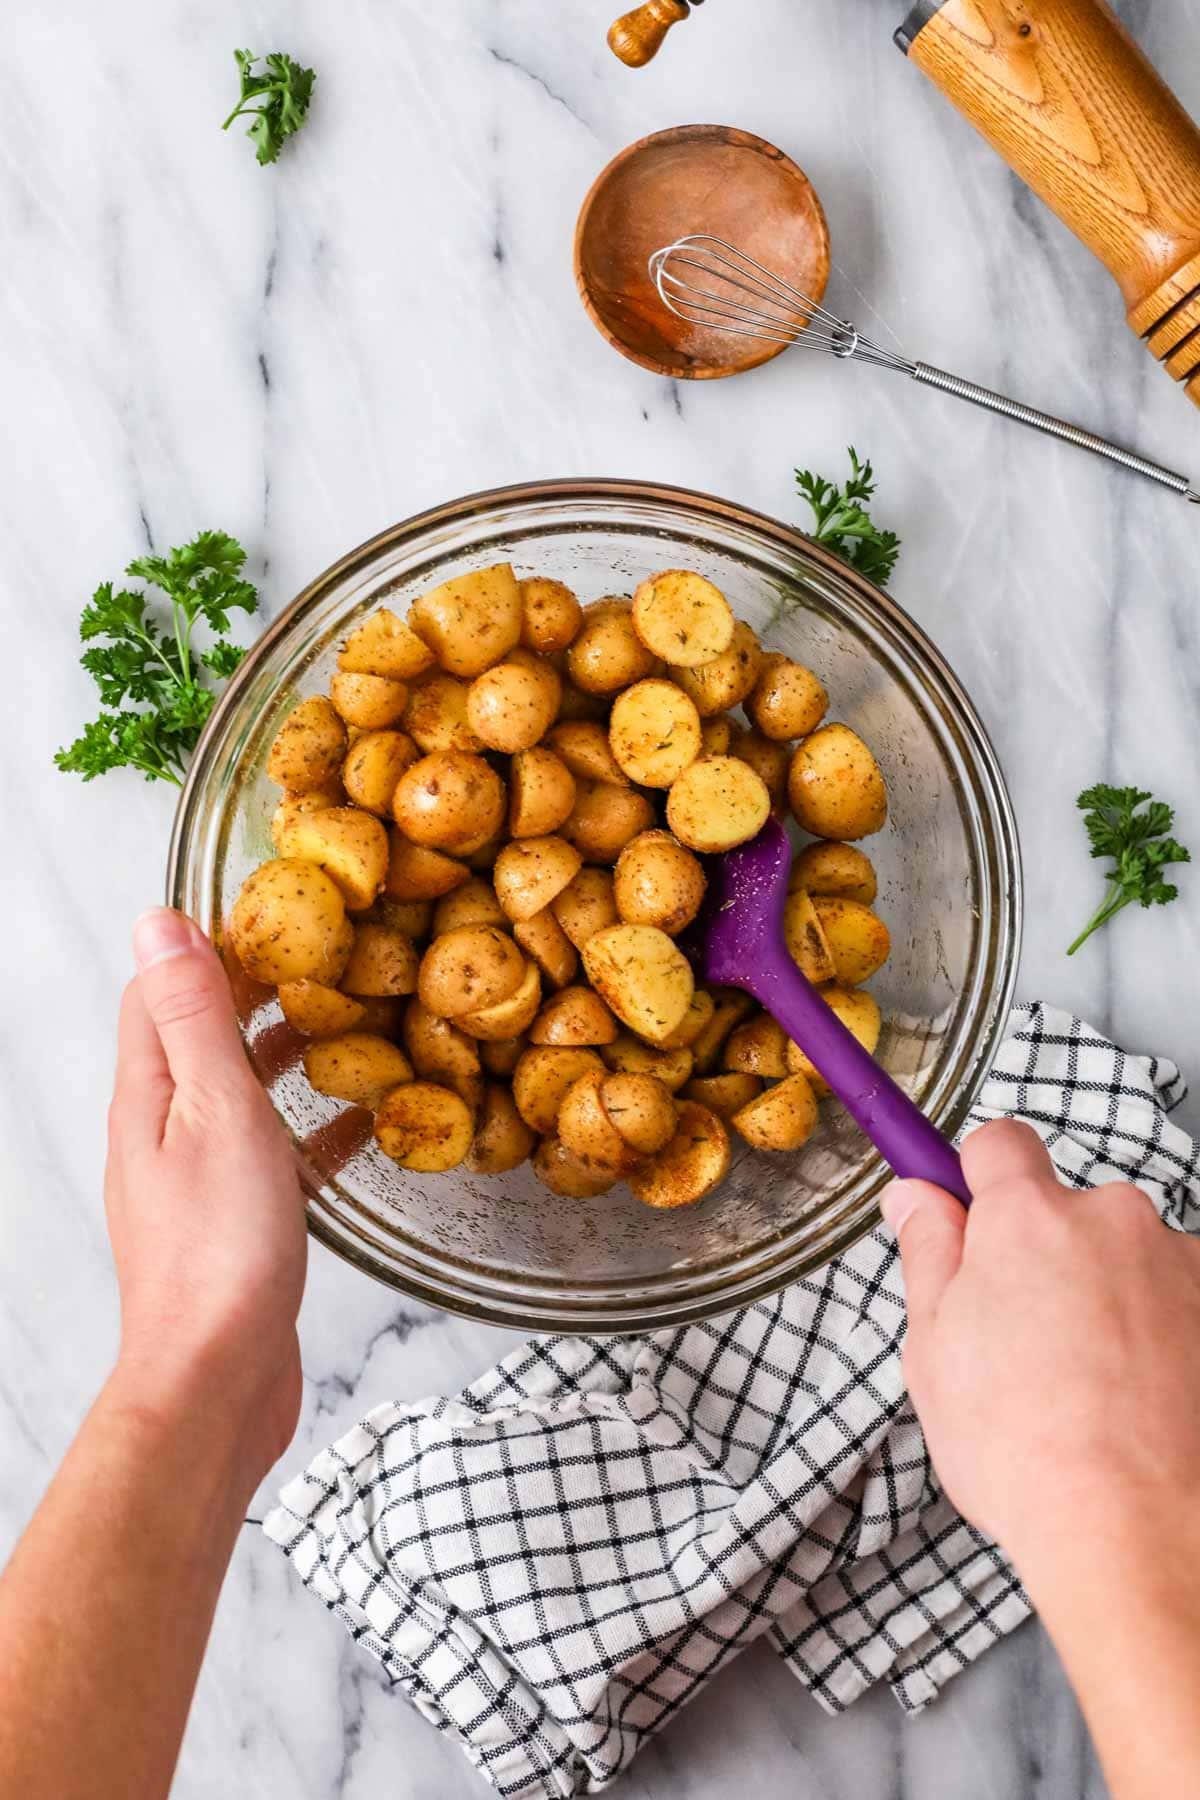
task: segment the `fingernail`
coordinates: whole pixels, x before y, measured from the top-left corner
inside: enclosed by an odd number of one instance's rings
[[[880,1208],[885,1221],[898,1236],[904,1225],[920,1203],[920,1191],[917,1184],[901,1179],[894,1179],[884,1190],[880,1198]]]
[[[140,972],[161,961],[187,953],[193,948],[192,928],[187,920],[171,909],[159,907],[147,910],[135,922],[133,929],[133,949],[135,962]]]

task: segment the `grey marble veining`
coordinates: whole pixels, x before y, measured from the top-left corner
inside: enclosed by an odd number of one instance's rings
[[[1198,945],[1196,901],[1121,921],[1071,963],[1061,954],[1097,892],[1072,799],[1097,777],[1139,782],[1175,800],[1183,838],[1200,846],[1193,724],[1197,709],[1196,514],[1169,495],[889,376],[795,355],[734,383],[666,385],[614,357],[584,318],[573,289],[569,243],[578,202],[603,161],[639,134],[692,119],[739,123],[786,147],[813,177],[830,216],[835,266],[829,297],[915,353],[1129,441],[1161,461],[1200,473],[1198,417],[1125,330],[1117,290],[890,45],[901,8],[880,0],[713,0],[643,74],[624,73],[603,48],[613,0],[549,9],[535,0],[292,0],[111,0],[11,0],[0,67],[0,577],[6,652],[0,889],[10,955],[0,1037],[0,1442],[0,1531],[6,1546],[27,1516],[112,1354],[116,1308],[98,1197],[117,993],[128,969],[128,921],[160,895],[171,794],[119,776],[83,790],[48,765],[92,701],[75,659],[80,604],[135,553],[220,524],[249,545],[269,615],[336,555],[397,518],[468,489],[543,475],[638,475],[701,487],[794,519],[793,465],[837,471],[850,441],[876,461],[880,512],[905,538],[894,593],[937,640],[973,695],[1001,752],[1021,823],[1029,906],[1020,992],[1079,1010],[1125,1042],[1200,1070],[1200,1022],[1189,998]],[[909,1726],[883,1694],[830,1721],[759,1647],[649,1748],[621,1791],[636,1800],[718,1800],[736,1789],[809,1800],[1101,1800],[1102,1785],[1053,1652],[1033,1625],[992,1652]],[[175,1788],[182,1800],[365,1800],[483,1793],[457,1751],[411,1712],[249,1528],[228,1580]],[[403,1303],[315,1250],[303,1316],[306,1410],[288,1472],[380,1398],[454,1389],[505,1348],[503,1336]],[[320,71],[312,122],[276,169],[259,170],[245,141],[217,129],[233,93],[233,46],[288,48]],[[1200,112],[1200,6],[1124,9],[1191,109]]]

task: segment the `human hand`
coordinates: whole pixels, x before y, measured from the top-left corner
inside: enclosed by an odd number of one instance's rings
[[[304,1210],[294,1156],[281,1123],[245,1057],[226,974],[213,948],[195,925],[168,909],[154,909],[134,925],[134,949],[139,971],[123,996],[104,1198],[121,1294],[121,1343],[116,1377],[123,1396],[137,1407],[198,1409],[227,1443],[251,1489],[286,1447],[295,1429],[302,1386],[295,1324],[307,1267]]]

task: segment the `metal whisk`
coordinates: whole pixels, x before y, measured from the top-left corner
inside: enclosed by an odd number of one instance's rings
[[[805,346],[846,360],[854,359],[894,371],[1091,452],[1171,489],[1192,503],[1200,502],[1187,477],[1070,423],[876,343],[850,321],[842,319],[727,241],[707,234],[687,235],[653,252],[648,267],[663,304],[675,315],[711,329],[788,346]]]

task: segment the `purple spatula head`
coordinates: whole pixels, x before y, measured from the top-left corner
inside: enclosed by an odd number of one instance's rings
[[[801,1048],[898,1176],[929,1179],[966,1202],[970,1199],[956,1151],[843,1024],[796,965],[785,945],[783,923],[792,852],[783,826],[773,817],[753,841],[715,859],[697,959],[707,982],[740,987],[755,996]]]

